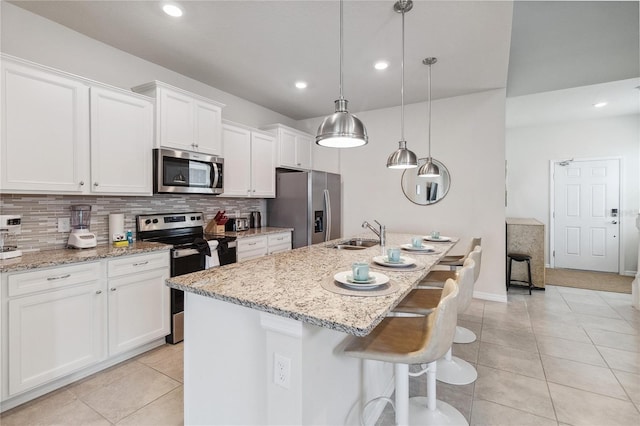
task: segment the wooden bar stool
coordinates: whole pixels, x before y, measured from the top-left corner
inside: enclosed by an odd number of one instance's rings
[[[408,317],[386,317],[369,335],[362,337],[349,336],[341,346],[344,354],[351,357],[394,363],[395,377],[395,399],[396,421],[398,425],[416,424],[425,425],[435,425],[452,424],[469,425],[463,415],[451,405],[436,399],[436,361],[444,355],[452,343],[457,317],[457,304],[458,290],[456,282],[448,279],[441,292],[441,298],[435,309],[428,316]],[[427,397],[419,397],[409,398],[409,368],[410,364],[427,364],[427,368],[411,376],[427,373]]]
[[[452,270],[462,267],[464,262],[469,255],[476,247],[481,245],[481,237],[474,237],[471,242],[465,254],[463,255],[448,255],[442,258],[437,265],[440,266],[448,266]]]
[[[512,282],[523,283],[527,285],[529,289],[529,293],[531,296],[533,286],[532,282],[531,269],[531,256],[526,254],[516,253],[508,253],[507,256],[508,261],[507,270],[507,280],[506,284],[507,292],[512,283]],[[512,268],[512,261],[521,262],[526,262],[527,264],[528,281],[516,280],[512,280],[511,276]],[[521,286],[520,284],[516,284],[516,286]]]

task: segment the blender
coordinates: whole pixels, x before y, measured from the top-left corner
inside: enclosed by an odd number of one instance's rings
[[[18,215],[0,215],[0,260],[9,259],[21,256],[22,254],[21,250],[17,250],[17,245],[7,245],[10,239],[15,235],[20,233],[21,229],[21,217]]]
[[[96,247],[96,236],[89,231],[91,211],[91,205],[73,205],[70,207],[71,213],[71,233],[70,233],[67,245],[73,248],[91,248]]]

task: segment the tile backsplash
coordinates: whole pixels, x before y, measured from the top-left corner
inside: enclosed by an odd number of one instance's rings
[[[177,213],[191,211],[203,211],[207,222],[214,217],[218,210],[226,210],[228,214],[238,212],[245,213],[256,210],[261,211],[263,220],[266,220],[266,200],[256,199],[226,198],[197,195],[185,195],[157,194],[151,197],[83,196],[51,195],[28,195],[6,194],[0,196],[0,214],[16,214],[22,216],[22,232],[8,243],[17,244],[18,248],[24,250],[38,249],[43,250],[57,249],[66,247],[69,232],[58,232],[58,218],[70,218],[70,205],[81,204],[92,205],[90,231],[96,234],[98,244],[108,244],[108,217],[110,213],[123,213],[125,220],[125,230],[131,229],[135,235],[135,215],[159,213]]]

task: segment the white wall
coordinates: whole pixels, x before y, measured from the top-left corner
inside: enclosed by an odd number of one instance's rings
[[[506,212],[508,217],[532,217],[544,223],[546,228],[546,263],[549,264],[549,219],[550,193],[549,161],[553,160],[616,157],[622,158],[621,178],[621,245],[622,273],[633,275],[637,269],[638,249],[638,233],[635,227],[635,220],[640,207],[639,173],[640,139],[640,115],[628,115],[585,121],[578,121],[507,129],[506,134],[507,181],[508,201]]]
[[[343,235],[363,232],[361,225],[363,220],[372,221],[376,219],[387,226],[387,231],[425,234],[438,229],[442,234],[460,237],[461,241],[453,251],[463,251],[472,237],[482,236],[483,255],[481,275],[475,289],[476,297],[505,301],[505,271],[504,144],[505,90],[495,90],[476,94],[434,101],[432,105],[432,155],[446,165],[451,175],[452,184],[449,194],[439,203],[428,206],[418,206],[406,199],[400,185],[402,171],[386,169],[387,156],[397,148],[400,137],[400,111],[398,107],[357,113],[367,128],[370,140],[368,145],[358,148],[341,150],[340,158],[343,181]],[[405,137],[409,148],[422,158],[427,154],[427,115],[426,102],[405,106]],[[314,132],[321,119],[301,121],[301,125]]]
[[[170,70],[100,42],[6,2],[0,2],[1,26],[1,51],[5,53],[118,87],[127,89],[154,80],[158,80],[226,104],[223,110],[223,118],[256,127],[274,123],[295,125],[295,120]]]

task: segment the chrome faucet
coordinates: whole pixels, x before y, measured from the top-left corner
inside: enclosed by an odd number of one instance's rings
[[[379,230],[377,230],[370,224],[365,220],[362,224],[363,228],[367,227],[368,228],[378,236],[380,243],[380,247],[384,247],[386,243],[386,226],[381,224],[376,220],[373,221],[379,226]]]

